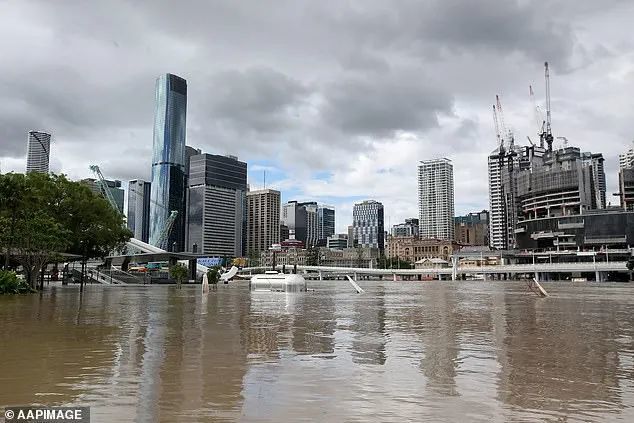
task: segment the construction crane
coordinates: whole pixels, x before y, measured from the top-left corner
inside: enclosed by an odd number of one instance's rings
[[[514,137],[512,132],[510,129],[507,131],[504,118],[501,102],[499,95],[496,95],[496,103],[498,118],[499,116],[500,127],[502,134],[503,140],[507,137],[508,144],[511,150],[514,144]]]
[[[164,250],[167,250],[167,242],[172,228],[177,217],[178,213],[177,211],[171,211],[169,216],[165,222],[164,226],[159,235],[155,244],[155,246]]]
[[[95,175],[103,193],[109,203],[117,212],[121,213],[112,194],[98,165],[91,165],[89,168]],[[177,216],[179,212],[175,211],[171,211],[162,228],[156,242],[155,241],[154,246],[165,249],[161,244],[166,244]],[[164,206],[153,200],[150,201],[161,208],[165,208]]]
[[[98,185],[99,185],[104,196],[110,204],[117,212],[121,213],[114,198],[100,169],[98,165],[92,165],[89,167],[96,177]]]
[[[503,149],[503,140],[500,133],[499,124],[497,115],[496,111],[496,107],[497,106],[493,105],[493,118],[495,127],[495,131],[498,143],[501,149],[502,147]]]
[[[535,122],[538,129],[538,134],[540,138],[540,147],[544,147],[544,139],[543,135],[545,127],[545,121],[541,109],[537,103],[535,99],[534,92],[531,85],[529,85],[529,95],[533,109]]]
[[[561,136],[556,138],[559,139],[563,141],[563,147],[566,148],[568,147],[568,141],[567,137]]]
[[[553,137],[551,127],[551,98],[550,87],[549,66],[547,61],[544,64],[545,69],[545,73],[546,101],[546,127],[544,132],[543,130],[544,137],[548,147],[548,151],[552,151]]]

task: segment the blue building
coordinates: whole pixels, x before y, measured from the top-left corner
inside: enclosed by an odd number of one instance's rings
[[[186,162],[185,145],[186,131],[187,85],[186,80],[175,75],[165,74],[157,78],[155,99],[156,103],[154,129],[150,213],[149,240],[153,244],[157,241],[171,211],[177,211],[178,215],[167,242],[168,249],[174,251],[183,251],[185,230]]]

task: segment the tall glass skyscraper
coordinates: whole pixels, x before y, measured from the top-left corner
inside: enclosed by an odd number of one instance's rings
[[[51,135],[47,133],[39,131],[29,131],[28,138],[26,168],[26,173],[34,172],[45,173],[49,173],[50,144],[51,140]]]
[[[155,99],[156,103],[154,129],[150,210],[150,220],[149,235],[150,243],[154,244],[158,239],[165,225],[167,219],[171,211],[177,211],[178,215],[167,242],[168,250],[182,251],[184,247],[185,199],[186,192],[185,159],[187,88],[186,80],[175,75],[165,74],[157,78]]]

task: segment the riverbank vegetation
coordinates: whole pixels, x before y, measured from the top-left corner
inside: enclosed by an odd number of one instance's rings
[[[21,267],[28,285],[33,289],[37,288],[38,275],[47,264],[66,261],[69,255],[80,259],[84,266],[87,260],[106,256],[115,249],[121,247],[131,236],[130,231],[124,227],[124,217],[103,198],[93,193],[87,185],[69,180],[64,175],[51,175],[38,173],[20,174],[9,173],[0,176],[0,250],[4,269]]]

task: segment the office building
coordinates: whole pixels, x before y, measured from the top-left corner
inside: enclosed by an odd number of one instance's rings
[[[352,246],[356,246],[376,248],[383,252],[385,238],[384,225],[384,208],[382,203],[374,200],[367,200],[360,203],[355,204],[353,208],[353,237]]]
[[[121,186],[121,181],[117,180],[104,180],[106,187],[110,192],[115,202],[117,208],[122,215],[124,212],[124,201],[125,193]],[[87,178],[79,181],[89,187],[94,194],[99,195],[107,199],[107,194],[103,190],[101,185],[99,181],[95,179],[91,178]]]
[[[156,243],[171,212],[176,210],[178,214],[167,241],[168,249],[174,251],[183,251],[185,238],[186,164],[185,142],[186,134],[187,84],[185,79],[171,74],[165,74],[157,78],[156,85],[152,169],[149,236],[151,243]]]
[[[288,227],[289,234],[288,238],[300,240],[306,244],[307,236],[307,213],[305,207],[301,206],[297,201],[289,201],[282,206],[281,215],[281,223]]]
[[[418,218],[410,218],[406,219],[404,223],[397,224],[392,226],[391,233],[392,236],[419,236],[419,222],[420,222]]]
[[[335,211],[334,207],[326,205],[318,205],[318,244],[320,244],[329,237],[333,236],[335,233]]]
[[[190,157],[190,171],[188,179],[188,210],[186,251],[218,257],[239,257],[246,255],[246,201],[247,179],[247,164],[238,160],[236,156],[227,156],[207,154],[201,154]]]
[[[279,191],[268,189],[262,189],[264,190],[248,191],[246,195],[247,199],[247,253],[249,256],[260,253],[268,249],[274,244],[280,244],[280,219],[281,195]]]
[[[348,247],[348,234],[335,234],[327,237],[327,243],[326,247],[329,249],[342,250]]]
[[[28,135],[27,146],[26,172],[49,173],[50,147],[51,135],[47,133],[39,131],[29,131]]]
[[[320,206],[315,202],[304,202],[290,201],[282,206],[281,217],[281,223],[288,227],[290,239],[300,240],[309,248],[313,247],[318,245],[320,238],[320,228],[323,224],[320,220]],[[328,220],[332,215],[332,224],[334,227],[334,209],[331,216],[329,211],[325,213]],[[326,222],[330,226],[330,220]],[[324,215],[322,211],[321,216]]]
[[[280,239],[281,243],[283,241],[289,240],[290,236],[290,231],[288,227],[288,226],[283,223],[280,223]]]
[[[488,240],[489,230],[489,213],[486,209],[480,212],[470,213],[463,216],[457,216],[454,218],[455,228],[455,241],[461,245],[480,246],[488,246],[489,244]]]
[[[348,242],[348,248],[352,248],[357,246],[358,243],[355,242],[354,235],[354,227],[353,225],[349,225],[347,228]]]
[[[133,180],[128,182],[128,203],[127,226],[133,234],[134,238],[138,239],[144,242],[149,242],[149,221],[150,199],[151,183],[141,180]]]
[[[421,161],[418,167],[418,197],[420,226],[419,235],[424,238],[434,238],[446,240],[454,240],[454,199],[453,176],[453,166],[448,158]]]

